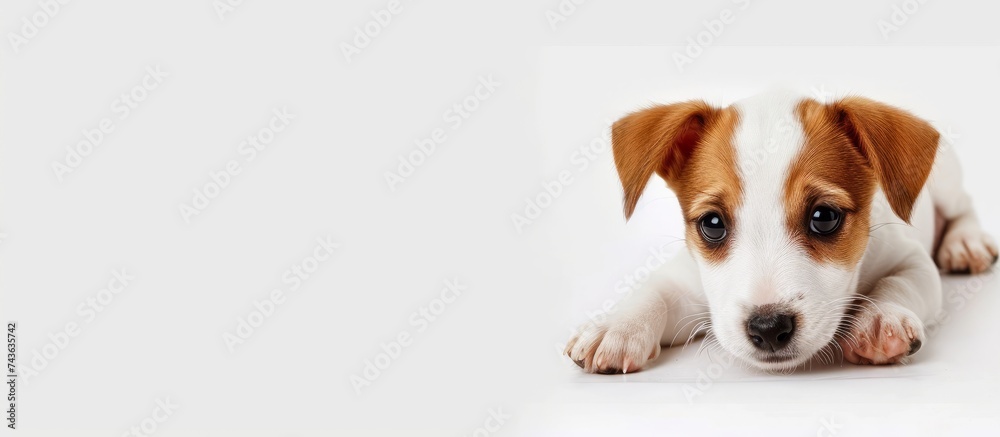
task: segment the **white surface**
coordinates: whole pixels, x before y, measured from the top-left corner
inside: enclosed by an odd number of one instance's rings
[[[828,370],[784,376],[757,375],[731,368],[690,404],[682,391],[710,359],[668,350],[649,372],[625,376],[583,376],[556,351],[585,313],[616,297],[615,283],[636,270],[651,245],[677,249],[675,203],[662,188],[643,199],[638,218],[623,226],[617,181],[607,151],[582,159],[573,153],[601,135],[611,120],[643,104],[700,96],[727,101],[782,81],[856,92],[907,107],[961,134],[956,145],[988,228],[998,232],[995,169],[998,54],[995,20],[1000,4],[969,1],[928,2],[885,40],[876,23],[891,16],[896,1],[847,1],[827,6],[795,1],[753,2],[683,74],[669,58],[690,37],[737,2],[583,2],[553,29],[545,18],[560,2],[411,2],[349,63],[340,50],[387,2],[244,1],[221,20],[210,1],[143,2],[103,0],[67,3],[23,48],[0,47],[0,322],[18,320],[22,364],[47,346],[67,323],[79,323],[81,332],[19,392],[19,430],[2,435],[120,435],[150,416],[157,399],[169,398],[179,406],[154,435],[473,435],[498,407],[511,416],[493,435],[694,435],[704,429],[815,435],[822,420],[833,417],[847,435],[908,428],[926,433],[997,430],[995,341],[996,285],[977,293],[907,367]],[[115,119],[115,128],[77,170],[59,182],[50,166],[106,116]],[[276,288],[288,292],[287,301],[233,353],[222,338]],[[241,164],[242,172],[189,224],[177,210],[232,159]],[[564,169],[574,177],[551,206],[519,233],[510,218]],[[448,137],[411,177],[392,191],[383,177],[438,128]],[[253,162],[237,149],[247,136],[268,125],[274,109],[286,108],[297,116]],[[316,239],[329,236],[341,246],[294,292],[282,275],[314,253]],[[137,278],[89,323],[76,309],[97,294],[119,267]],[[358,395],[350,380],[404,331],[413,341]],[[115,100],[138,84],[152,65],[170,74],[125,120],[114,110]],[[468,288],[424,329],[410,321],[413,313],[436,302],[446,279],[457,278]],[[0,29],[16,33],[40,8],[37,0],[16,0],[0,4]],[[458,127],[448,112],[491,76],[502,84]]]
[[[905,365],[893,366],[857,366],[837,360],[832,363],[815,362],[810,366],[790,374],[773,374],[750,369],[721,352],[703,348],[698,338],[686,347],[665,348],[652,366],[641,372],[621,375],[598,375],[580,373],[572,377],[573,383],[668,383],[677,386],[696,389],[688,393],[678,392],[679,400],[703,400],[707,402],[725,400],[726,396],[709,390],[696,390],[705,383],[734,383],[747,382],[760,383],[802,381],[825,383],[847,380],[888,379],[919,380],[929,383],[948,381],[947,385],[941,385],[927,401],[941,401],[946,400],[975,402],[995,400],[991,391],[981,391],[968,398],[966,391],[969,387],[996,387],[999,382],[994,367],[1000,358],[1000,352],[987,346],[1000,326],[1000,319],[993,316],[1000,310],[1000,286],[994,269],[979,276],[951,275],[944,277],[945,307],[935,327],[930,329],[926,346]],[[901,399],[898,392],[872,393],[868,400],[892,401]],[[764,393],[759,395],[761,401],[781,401],[788,393],[776,394]],[[802,392],[796,399],[808,400],[810,396]]]
[[[982,433],[1000,429],[995,393],[1000,391],[1000,379],[996,375],[1000,351],[990,346],[1000,326],[1000,285],[994,272],[981,276],[956,276],[944,278],[945,308],[933,333],[909,365],[866,367],[836,362],[829,366],[819,362],[789,375],[775,375],[749,369],[723,352],[702,349],[698,339],[686,348],[665,349],[648,370],[628,375],[591,375],[582,373],[568,358],[561,359],[570,383],[538,408],[562,419],[552,430],[603,417],[610,431],[630,422],[618,414],[622,403],[648,413],[650,427],[674,427],[678,417],[706,416],[709,421],[689,420],[687,429],[716,430],[724,435],[742,429],[744,423],[766,417],[794,418],[767,422],[767,429],[819,436],[822,420],[835,420],[847,435],[874,435],[900,427],[918,435],[938,435],[944,428],[926,428],[926,423],[946,423]],[[702,98],[721,106],[760,90],[748,84],[778,83],[821,99],[856,93],[909,109],[948,132],[965,168],[965,179],[988,230],[1000,229],[992,182],[997,153],[988,151],[997,140],[992,128],[992,103],[1000,94],[994,79],[998,50],[991,48],[749,48],[717,47],[696,65],[698,73],[680,74],[659,48],[573,48],[549,48],[542,53],[540,112],[543,137],[547,139],[553,173],[572,151],[589,140],[578,132],[578,120],[612,119],[647,104]],[[668,254],[682,249],[682,220],[676,198],[654,177],[630,224],[622,226],[620,196],[610,151],[604,151],[589,169],[575,172],[574,190],[552,214],[549,234],[564,250],[560,255],[567,282],[573,283],[573,304],[567,325],[574,326],[621,298],[622,285],[641,274],[649,261],[656,265],[654,253],[661,245]],[[875,425],[889,412],[909,419],[881,428]],[[715,413],[721,406],[742,405],[726,415]],[[947,55],[957,60],[946,65],[935,61]],[[726,67],[739,64],[739,75]],[[950,408],[927,407],[943,403]]]

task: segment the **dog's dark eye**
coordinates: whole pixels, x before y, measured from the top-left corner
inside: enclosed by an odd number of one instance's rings
[[[842,220],[842,216],[841,212],[833,208],[825,206],[817,206],[812,212],[810,217],[809,228],[813,233],[821,235],[829,235],[836,231],[839,227]]]
[[[713,212],[705,215],[700,219],[699,224],[700,230],[702,235],[705,240],[711,243],[717,243],[722,241],[726,237],[727,233],[725,224],[722,218],[719,214]]]

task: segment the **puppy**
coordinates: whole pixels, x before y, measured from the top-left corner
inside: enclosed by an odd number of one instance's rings
[[[632,113],[615,122],[611,131],[614,159],[624,191],[624,214],[630,218],[646,185],[655,172],[677,196],[686,224],[684,250],[623,301],[605,323],[588,323],[569,341],[565,352],[588,373],[625,373],[640,370],[666,346],[682,343],[703,332],[725,350],[754,367],[769,371],[789,371],[817,356],[831,358],[834,351],[853,364],[896,364],[925,344],[925,325],[942,307],[940,271],[979,273],[997,261],[997,245],[980,227],[968,194],[963,190],[957,157],[949,147],[941,147],[940,135],[930,124],[903,110],[857,96],[827,103],[783,93],[768,93],[721,108],[697,101],[658,106]]]

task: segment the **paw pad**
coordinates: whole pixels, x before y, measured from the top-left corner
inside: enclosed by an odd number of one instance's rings
[[[902,362],[921,348],[923,343],[923,325],[910,311],[897,306],[883,305],[882,311],[872,305],[865,305],[863,309],[857,313],[848,334],[838,337],[838,342],[844,352],[845,360],[854,364],[869,365],[893,364]]]

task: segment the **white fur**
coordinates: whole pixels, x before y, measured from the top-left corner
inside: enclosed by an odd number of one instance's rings
[[[729,256],[720,264],[712,265],[698,258],[704,291],[712,311],[713,333],[723,347],[762,368],[781,368],[802,363],[828,343],[839,323],[839,318],[830,315],[835,306],[852,293],[856,280],[853,270],[814,262],[804,250],[792,241],[785,224],[784,188],[789,169],[804,144],[804,129],[793,111],[801,97],[785,94],[768,94],[749,99],[736,105],[741,118],[734,141],[744,197],[740,208],[733,212],[738,230],[734,233]],[[799,326],[788,349],[795,352],[799,358],[789,362],[771,363],[754,360],[754,348],[747,339],[746,327],[751,308],[772,303],[786,304],[801,314]]]
[[[805,132],[793,109],[802,97],[786,94],[767,94],[736,103],[741,116],[734,140],[743,192],[742,206],[733,213],[738,226],[726,260],[716,266],[708,263],[692,250],[683,252],[657,272],[644,286],[620,305],[613,318],[602,324],[586,324],[568,346],[566,353],[589,371],[636,370],[658,354],[660,346],[682,343],[702,331],[709,330],[725,350],[752,365],[765,370],[790,370],[808,361],[825,348],[835,349],[834,333],[842,321],[845,308],[858,296],[864,296],[846,339],[857,341],[872,324],[904,336],[903,341],[925,340],[923,324],[941,309],[941,287],[939,273],[931,257],[935,206],[952,224],[941,249],[957,259],[962,252],[967,257],[997,252],[995,244],[979,228],[967,194],[961,188],[959,167],[953,151],[942,149],[928,183],[913,210],[909,227],[893,214],[880,190],[872,204],[872,231],[865,254],[857,266],[845,268],[817,262],[791,240],[785,225],[784,184],[791,164],[803,146]],[[751,307],[778,302],[793,307],[801,316],[791,344],[785,348],[795,359],[778,363],[760,361],[745,331]]]

